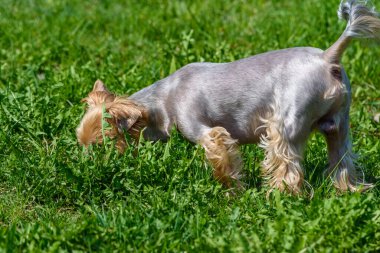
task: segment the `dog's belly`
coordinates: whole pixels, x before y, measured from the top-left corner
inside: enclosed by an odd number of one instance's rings
[[[260,136],[265,133],[265,129],[262,120],[269,114],[269,109],[261,108],[246,108],[247,110],[242,109],[234,112],[233,114],[226,114],[213,119],[209,119],[210,124],[207,125],[210,127],[216,127],[220,126],[225,128],[229,132],[233,138],[238,140],[240,144],[258,143],[260,140]]]

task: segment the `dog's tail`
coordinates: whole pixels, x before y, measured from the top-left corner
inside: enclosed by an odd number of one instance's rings
[[[348,23],[345,30],[338,40],[329,48],[324,52],[324,56],[330,63],[339,64],[342,55],[345,50],[349,44],[352,38],[363,38],[372,39],[380,41],[380,23],[379,14],[375,11],[374,7],[368,6],[367,1],[362,1],[352,0],[344,1],[342,0],[338,10],[338,15],[340,19],[345,19]]]

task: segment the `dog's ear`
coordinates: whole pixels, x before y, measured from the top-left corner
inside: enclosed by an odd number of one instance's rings
[[[116,125],[119,130],[124,130],[129,131],[132,126],[140,119],[142,118],[142,112],[141,108],[131,101],[125,98],[121,98],[117,97],[113,102],[108,104],[107,108],[107,112],[111,115]]]
[[[93,90],[89,93],[87,97],[81,100],[81,102],[83,102],[87,103],[90,108],[98,105],[104,103],[112,102],[115,98],[115,95],[113,94],[109,91],[101,80],[97,80],[93,86]]]
[[[95,92],[106,92],[110,93],[109,92],[105,85],[102,81],[98,79],[94,84],[93,89],[92,91]]]

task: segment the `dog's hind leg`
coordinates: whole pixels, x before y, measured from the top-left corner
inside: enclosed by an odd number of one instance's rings
[[[336,188],[342,191],[362,191],[371,187],[371,184],[366,184],[357,172],[354,164],[355,156],[352,151],[352,144],[349,135],[349,122],[348,109],[347,112],[328,119],[320,123],[320,129],[326,139],[328,148],[329,166],[326,172],[327,175],[333,179],[334,185]]]
[[[241,170],[242,166],[242,162],[241,157],[239,151],[237,140],[233,139],[225,128],[221,127],[215,127],[205,131],[199,142],[203,146],[205,150],[206,156],[213,168],[213,176],[220,182],[224,185],[229,188],[235,187],[241,189],[243,188],[242,184],[240,180],[242,176]]]
[[[303,150],[309,134],[309,132],[304,130],[309,128],[304,126],[308,120],[300,118],[295,122],[285,122],[281,116],[275,114],[263,120],[266,134],[262,135],[260,145],[265,151],[265,158],[262,164],[262,174],[272,189],[278,189],[283,192],[288,192],[293,194],[297,194],[301,192],[301,188],[304,180],[304,174],[301,165]]]

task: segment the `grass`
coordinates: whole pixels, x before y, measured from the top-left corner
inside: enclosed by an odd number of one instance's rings
[[[314,188],[314,196],[311,200],[307,196],[293,197],[275,192],[268,199],[259,175],[262,152],[256,145],[242,146],[248,190],[234,198],[226,198],[226,189],[212,179],[210,166],[205,162],[203,150],[185,140],[174,130],[172,140],[166,143],[143,142],[138,148],[138,156],[134,158],[132,147],[123,155],[118,155],[111,144],[86,152],[76,143],[75,130],[84,111],[80,100],[90,91],[95,80],[100,78],[117,94],[132,93],[166,76],[181,66],[194,61],[226,62],[270,50],[298,46],[310,46],[326,48],[334,42],[344,29],[345,24],[337,21],[336,10],[340,1],[297,0],[291,1],[201,1],[103,1],[1,0],[0,12],[0,252],[92,252],[121,252],[125,251],[156,252],[371,252],[380,251],[380,194],[378,182],[380,175],[380,140],[379,124],[372,119],[380,110],[380,78],[380,47],[367,42],[354,42],[346,52],[343,61],[352,82],[353,102],[351,113],[351,126],[354,149],[359,155],[358,164],[368,179],[377,185],[374,189],[364,194],[352,193],[338,194],[327,180],[323,180],[322,172],[326,165],[326,149],[323,138],[318,134],[311,137],[304,163],[306,178]]]

